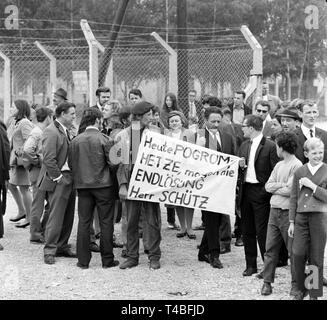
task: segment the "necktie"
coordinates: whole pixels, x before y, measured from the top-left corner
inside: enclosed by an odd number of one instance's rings
[[[311,130],[310,128],[310,136],[311,138],[314,137],[313,132],[312,128]]]
[[[246,163],[248,166],[250,154],[253,141],[251,140],[250,140],[247,152],[246,159]]]
[[[221,146],[217,137],[217,135],[214,135],[214,140],[217,146],[217,151],[220,152],[221,152]]]
[[[70,134],[68,130],[69,129],[66,129],[66,133],[69,143],[71,141]]]

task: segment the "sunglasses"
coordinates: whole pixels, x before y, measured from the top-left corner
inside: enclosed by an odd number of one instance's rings
[[[267,110],[257,109],[256,111],[259,113],[266,113],[269,111]]]

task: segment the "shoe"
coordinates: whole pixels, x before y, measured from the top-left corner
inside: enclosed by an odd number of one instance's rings
[[[113,243],[113,248],[123,248],[123,244],[115,241]]]
[[[54,264],[55,264],[55,259],[54,255],[48,254],[44,256],[44,260],[45,264],[51,264],[49,265]]]
[[[303,300],[304,298],[304,296],[302,292],[297,292],[296,294],[295,292],[295,296],[294,294],[292,300]]]
[[[244,244],[242,238],[237,238],[235,244],[235,246],[242,247],[240,246],[244,246]]]
[[[0,243],[0,251],[4,250],[4,248]]]
[[[205,262],[209,263],[210,265],[210,259],[208,254],[198,254],[198,261]]]
[[[144,253],[147,254],[149,254],[149,250],[148,249],[144,249]]]
[[[93,242],[94,243],[90,243],[89,248],[91,252],[100,252],[100,248],[97,244]]]
[[[292,282],[291,291],[290,289],[290,294],[288,295],[293,296],[297,294],[299,290],[298,291],[297,287],[295,283],[293,284]]]
[[[261,295],[267,296],[271,294],[272,294],[272,288],[270,283],[266,282],[265,281],[261,289]]]
[[[130,259],[128,259],[120,265],[120,269],[127,269],[135,267],[138,265],[138,261]]]
[[[121,255],[122,258],[128,258],[127,249],[123,249]]]
[[[25,213],[24,215],[20,216],[17,216],[13,218],[8,219],[12,222],[17,222],[26,217]]]
[[[149,268],[153,270],[159,269],[160,268],[160,264],[159,260],[150,260],[150,263]]]
[[[45,243],[45,239],[43,238],[39,238],[37,239],[32,239],[31,238],[30,243],[35,244],[44,244]]]
[[[173,223],[168,223],[168,229],[175,230],[179,230],[180,229],[179,226],[176,225],[176,223],[171,224]]]
[[[20,222],[21,223],[15,225],[15,227],[20,228],[24,228],[30,225],[30,221],[29,223],[25,218],[24,220]]]
[[[324,276],[323,279],[323,286],[327,287],[327,280]]]
[[[194,234],[189,234],[187,233],[188,238],[191,239],[196,239],[196,235]]]
[[[195,229],[193,230],[205,230],[205,228],[204,224],[202,224],[193,228]]]
[[[210,259],[211,261],[210,260],[210,265],[214,268],[219,268],[219,269],[223,268],[223,266],[220,260],[219,261],[219,257],[214,257]]]
[[[259,279],[263,279],[263,271],[262,271],[255,276],[255,277]]]
[[[88,265],[84,265],[78,262],[76,265],[78,267],[82,269],[87,269],[90,267]]]
[[[231,252],[231,248],[229,247],[225,247],[220,249],[220,254],[225,254]]]
[[[111,264],[106,265],[102,265],[102,268],[107,269],[105,268],[110,268],[115,267],[119,265],[119,261],[117,260],[115,260],[110,263]]]
[[[72,249],[67,249],[65,250],[58,250],[56,254],[57,257],[64,257],[73,258],[77,258],[77,254],[74,252],[70,250]]]
[[[180,232],[176,234],[176,237],[179,238],[185,237],[187,234],[187,232]]]
[[[255,273],[257,273],[257,268],[255,268],[249,267],[245,269],[242,274],[244,276],[250,276]]]
[[[285,261],[282,261],[280,260],[277,265],[277,268],[282,267],[284,267],[288,265],[287,259],[285,263]]]

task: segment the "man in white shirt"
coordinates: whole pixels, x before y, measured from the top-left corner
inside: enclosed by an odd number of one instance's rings
[[[244,102],[246,95],[244,91],[236,91],[234,95],[234,101],[233,105],[230,106],[232,114],[232,122],[235,123],[242,124],[243,120],[245,116],[252,113],[252,111]]]
[[[316,122],[319,116],[319,110],[317,105],[314,101],[306,100],[298,105],[299,111],[299,115],[302,120],[302,123],[300,127],[294,131],[298,138],[298,148],[296,152],[296,156],[303,162],[301,163],[306,163],[308,160],[304,155],[303,147],[304,143],[308,138],[313,137],[319,137],[323,142],[325,146],[323,163],[327,163],[327,132],[324,130],[316,127]]]
[[[42,142],[42,147],[43,161],[37,184],[39,189],[47,192],[50,205],[49,217],[46,226],[45,233],[44,262],[47,264],[55,264],[55,256],[76,257],[76,253],[72,252],[68,244],[73,224],[75,204],[75,193],[73,190],[73,184],[71,172],[67,162],[68,152],[68,147],[71,140],[69,130],[75,119],[76,115],[75,111],[76,107],[73,103],[65,102],[61,102],[57,107],[55,112],[56,120],[44,130]]]
[[[272,123],[270,119],[269,121],[267,117],[269,115],[270,105],[267,101],[261,100],[260,100],[256,102],[255,107],[255,114],[261,117],[263,121],[263,127],[262,134],[266,137],[270,138],[270,137],[272,133],[271,127]]]
[[[249,115],[245,117],[242,125],[245,138],[249,138],[241,144],[239,151],[239,156],[245,159],[246,165],[241,169],[240,176],[242,182],[240,194],[241,204],[241,216],[243,239],[246,262],[246,268],[243,273],[243,276],[250,276],[254,273],[257,273],[257,242],[258,242],[262,259],[264,258],[267,228],[270,209],[270,200],[271,194],[267,193],[264,187],[275,165],[279,160],[277,154],[275,143],[264,137],[262,133],[263,120],[259,116],[253,115]]]

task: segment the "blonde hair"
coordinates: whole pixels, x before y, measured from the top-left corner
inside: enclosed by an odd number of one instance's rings
[[[324,149],[324,144],[322,140],[320,138],[316,137],[313,137],[306,140],[303,147],[304,151],[309,152],[309,150],[314,149],[316,147],[320,147],[321,145]]]

